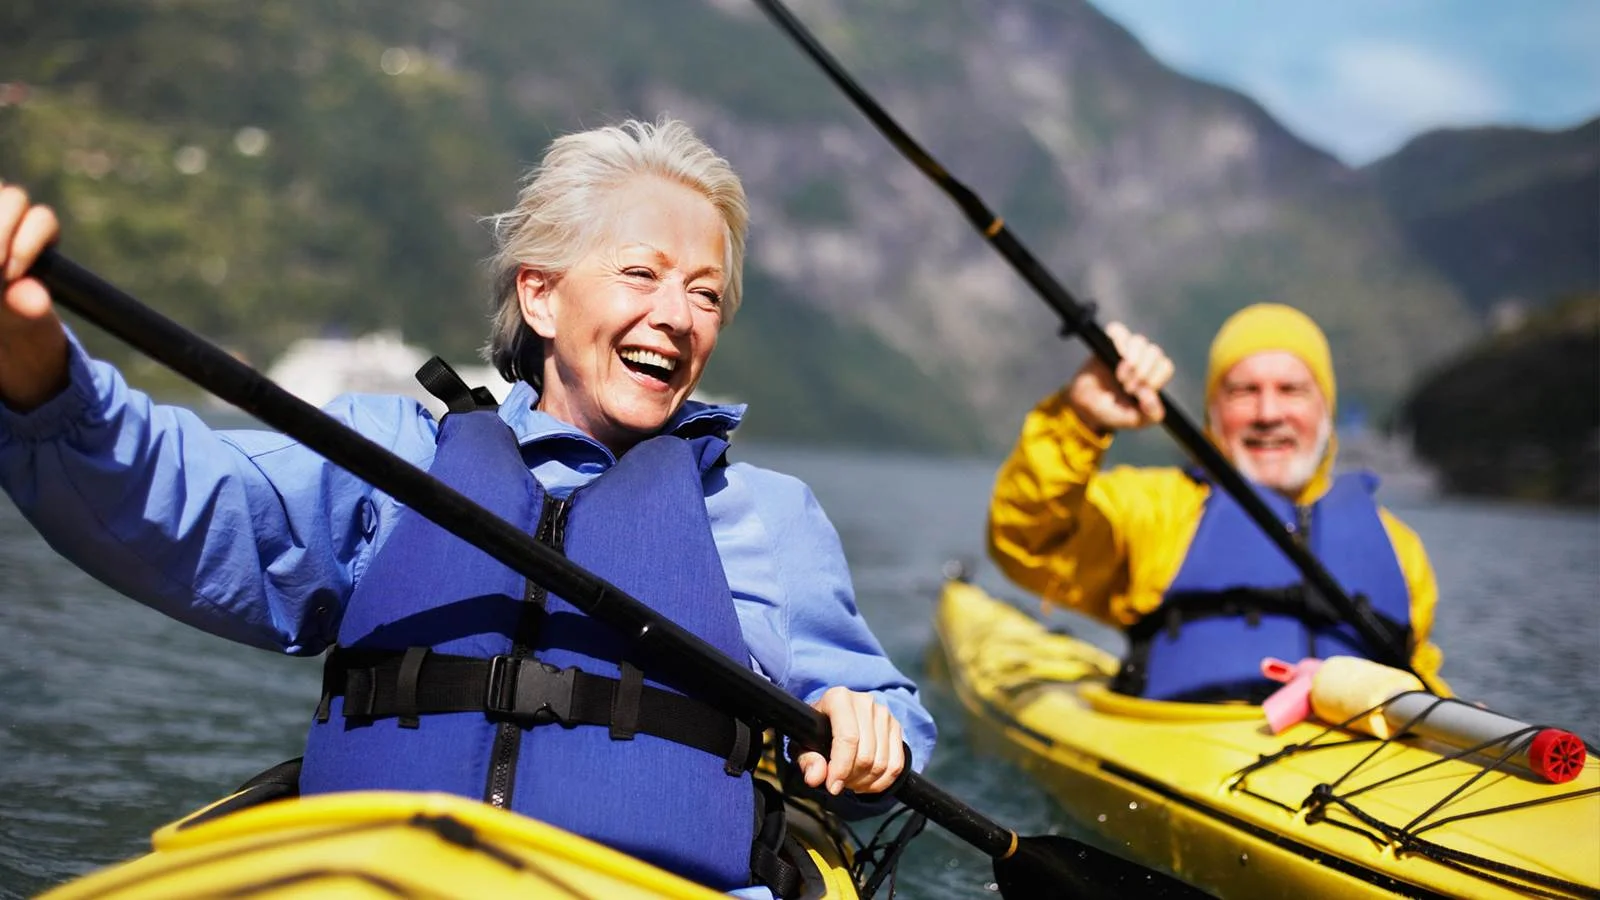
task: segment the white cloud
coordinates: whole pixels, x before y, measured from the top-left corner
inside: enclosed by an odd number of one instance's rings
[[[1504,119],[1510,105],[1508,95],[1487,71],[1414,43],[1353,41],[1334,45],[1306,60],[1293,78],[1282,72],[1253,74],[1243,86],[1290,129],[1317,146],[1329,148],[1350,164],[1361,165],[1394,150],[1414,135],[1433,128],[1491,123]]]
[[[1346,103],[1368,110],[1374,115],[1413,126],[1444,120],[1475,121],[1497,117],[1505,111],[1507,97],[1489,73],[1414,44],[1364,42],[1337,46],[1330,50],[1330,88],[1345,98]]]
[[[1595,0],[1479,0],[1347,0],[1289,3],[1278,0],[1230,0],[1205,4],[1190,0],[1089,0],[1132,31],[1158,59],[1187,74],[1237,88],[1256,99],[1295,133],[1357,165],[1389,152],[1418,133],[1435,128],[1489,123],[1538,127],[1568,127],[1594,115],[1600,105],[1600,3]]]

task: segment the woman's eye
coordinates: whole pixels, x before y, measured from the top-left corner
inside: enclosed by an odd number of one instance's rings
[[[650,269],[642,267],[631,267],[622,271],[626,276],[635,278],[654,279],[654,273]]]
[[[720,305],[722,301],[721,295],[715,291],[708,289],[700,289],[693,292],[699,297],[709,306],[715,307]]]

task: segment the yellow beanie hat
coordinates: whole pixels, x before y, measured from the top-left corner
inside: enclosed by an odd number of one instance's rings
[[[1267,351],[1287,351],[1302,360],[1310,370],[1331,412],[1336,404],[1336,385],[1329,347],[1323,332],[1307,315],[1289,306],[1273,303],[1262,303],[1249,306],[1232,315],[1222,326],[1211,344],[1205,396],[1208,408],[1221,379],[1239,362],[1254,354]]]

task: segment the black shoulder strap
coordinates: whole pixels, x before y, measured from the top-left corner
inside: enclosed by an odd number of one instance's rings
[[[470,388],[455,370],[440,357],[436,355],[423,364],[416,373],[417,379],[430,394],[445,403],[450,413],[474,411],[480,409],[497,409],[499,405],[489,390],[482,386]]]

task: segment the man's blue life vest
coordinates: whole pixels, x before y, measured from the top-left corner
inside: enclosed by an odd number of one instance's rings
[[[621,635],[417,514],[405,511],[349,599],[325,677],[323,700],[309,734],[300,785],[303,794],[367,789],[451,792],[500,805],[593,839],[721,891],[749,885],[756,801],[749,771],[759,754],[760,733],[683,693],[680,673],[657,659],[642,673]],[[750,660],[705,508],[703,480],[728,446],[720,436],[659,436],[634,446],[607,472],[561,501],[548,497],[523,459],[512,431],[481,398],[442,420],[431,474],[490,511],[525,530],[743,664]]]
[[[1261,699],[1279,686],[1261,675],[1260,662],[1268,656],[1289,660],[1337,655],[1382,658],[1331,606],[1306,586],[1300,570],[1274,545],[1234,499],[1214,484],[1187,554],[1160,606],[1129,629],[1129,654],[1114,686],[1124,692],[1162,700]],[[1366,604],[1396,635],[1409,635],[1410,601],[1408,586],[1373,497],[1378,479],[1364,472],[1339,476],[1326,495],[1309,507],[1298,507],[1277,493],[1257,488],[1257,494],[1296,535],[1357,604]]]

